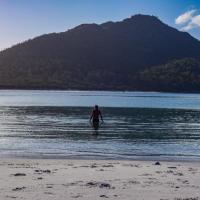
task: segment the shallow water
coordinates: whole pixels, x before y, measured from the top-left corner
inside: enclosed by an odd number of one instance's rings
[[[21,91],[11,90],[11,91],[0,91],[0,156],[38,157],[71,158],[119,159],[128,159],[193,160],[200,160],[200,95],[196,94],[145,93],[141,92],[94,92],[38,91]],[[105,121],[100,127],[98,131],[94,131],[89,122],[89,116],[91,109],[88,107],[100,102]]]

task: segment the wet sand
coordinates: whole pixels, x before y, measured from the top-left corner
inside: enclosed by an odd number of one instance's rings
[[[200,199],[200,163],[196,162],[162,162],[158,163],[151,161],[116,161],[77,160],[36,159],[0,159],[0,200],[13,199],[56,200],[66,200],[75,199],[92,200],[96,199],[145,200],[196,200]]]

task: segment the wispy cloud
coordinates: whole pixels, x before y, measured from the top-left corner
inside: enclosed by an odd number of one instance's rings
[[[187,31],[192,29],[195,28],[199,27],[200,29],[200,14],[198,14],[198,10],[193,10],[195,9],[188,11],[179,16],[175,19],[175,23],[178,25],[185,25],[182,28],[182,30]]]
[[[190,21],[193,17],[196,11],[197,10],[192,10],[188,11],[182,14],[175,19],[175,23],[178,24],[176,25],[183,24]]]

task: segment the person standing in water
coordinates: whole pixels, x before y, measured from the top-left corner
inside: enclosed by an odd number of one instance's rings
[[[95,105],[94,110],[93,108],[90,118],[90,122],[92,119],[93,126],[95,130],[98,130],[99,126],[99,117],[100,117],[102,122],[103,122],[103,118],[100,110],[99,109],[98,105]]]

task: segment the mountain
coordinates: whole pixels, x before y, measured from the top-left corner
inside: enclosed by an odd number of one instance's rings
[[[54,33],[43,35],[16,45],[1,52],[0,53],[0,88],[47,89],[86,89],[109,90],[150,90],[152,87],[155,91],[161,89],[148,86],[144,87],[145,83],[148,79],[141,79],[141,74],[153,75],[151,68],[157,66],[161,66],[174,60],[180,60],[186,58],[200,58],[200,41],[194,38],[187,33],[179,31],[161,22],[157,17],[145,15],[136,15],[119,22],[109,22],[101,24],[83,24],[65,32],[59,33]]]

